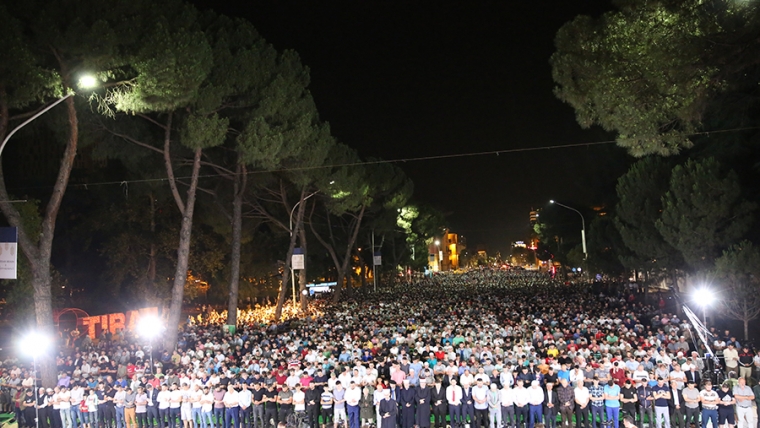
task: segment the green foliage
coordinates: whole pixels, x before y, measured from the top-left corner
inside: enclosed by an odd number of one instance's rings
[[[732,246],[727,250],[715,261],[715,281],[720,287],[720,294],[726,313],[732,317],[747,322],[760,316],[760,278],[757,274],[757,268],[760,264],[760,250],[749,241],[743,241]]]
[[[705,2],[700,0],[628,0],[620,3],[619,10],[606,13],[596,19],[581,15],[560,29],[556,37],[556,50],[551,59],[556,95],[575,109],[578,122],[585,128],[596,125],[618,133],[618,143],[635,156],[651,154],[669,155],[692,146],[690,135],[700,128],[704,115],[717,95],[735,86],[747,76],[746,70],[757,62],[758,48],[753,36],[760,27],[755,5],[730,0]]]
[[[656,227],[666,241],[680,252],[688,265],[697,270],[710,267],[722,249],[739,240],[748,230],[752,222],[756,204],[743,200],[741,189],[736,175],[733,171],[723,172],[719,163],[711,157],[700,161],[690,159],[683,165],[676,166],[671,175],[669,189],[662,199],[662,216],[656,223]]]
[[[188,116],[182,129],[181,140],[184,146],[193,149],[199,148],[203,149],[218,146],[224,142],[229,124],[229,119],[225,118],[221,118],[215,113],[208,116],[201,116],[192,114]]]
[[[678,268],[683,264],[679,252],[663,238],[656,226],[662,210],[662,196],[668,191],[672,164],[658,157],[648,157],[638,161],[630,167],[629,171],[618,179],[617,188],[618,203],[615,210],[616,215],[614,220],[623,242],[632,254],[621,256],[621,261],[628,269],[659,268]]]
[[[10,110],[21,109],[42,102],[49,97],[57,95],[56,88],[60,88],[60,80],[57,74],[51,70],[43,66],[41,58],[35,54],[28,38],[24,37],[22,25],[4,5],[0,5],[0,26],[3,30],[0,39],[0,90],[4,92]]]

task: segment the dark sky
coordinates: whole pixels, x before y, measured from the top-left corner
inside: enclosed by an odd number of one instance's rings
[[[598,130],[584,131],[576,124],[572,109],[554,97],[549,61],[557,28],[579,14],[599,14],[611,7],[609,1],[591,0],[514,1],[388,1],[366,0],[336,1],[255,0],[223,3],[200,3],[227,15],[248,18],[276,49],[294,49],[311,69],[312,91],[322,118],[330,123],[335,137],[360,151],[360,155],[393,159],[609,140],[611,136]],[[527,238],[529,209],[543,207],[552,198],[571,204],[591,205],[610,192],[625,155],[612,145],[404,163],[399,165],[415,183],[415,197],[446,212],[452,228],[467,237],[469,247],[484,243],[491,249],[506,249],[510,241]]]

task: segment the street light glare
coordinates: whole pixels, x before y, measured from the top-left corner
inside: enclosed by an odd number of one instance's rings
[[[51,345],[51,338],[48,336],[37,331],[28,332],[24,337],[22,337],[18,344],[18,348],[24,353],[30,356],[36,357],[37,356],[45,353]]]
[[[163,330],[164,328],[160,319],[156,316],[148,315],[140,318],[137,325],[137,331],[139,336],[147,338],[152,339],[159,335]]]
[[[549,201],[551,204],[554,204],[555,202],[553,199]]]
[[[435,243],[436,246],[439,246],[440,245],[440,241],[438,240],[436,240]]]
[[[97,78],[93,75],[88,74],[80,77],[78,84],[79,88],[84,89],[89,89],[97,87],[99,82]]]
[[[695,290],[693,294],[693,298],[695,303],[701,306],[709,306],[715,298],[713,291],[706,287],[702,287]]]

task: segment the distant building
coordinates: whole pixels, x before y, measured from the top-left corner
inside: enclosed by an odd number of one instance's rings
[[[458,234],[450,232],[450,229],[445,229],[441,237],[433,240],[429,246],[429,269],[435,272],[442,271],[452,271],[460,268],[460,254],[465,250],[466,246],[463,239],[460,241]]]

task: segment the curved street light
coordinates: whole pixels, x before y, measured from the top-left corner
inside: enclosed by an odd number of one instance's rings
[[[581,233],[582,243],[582,247],[584,255],[584,259],[586,260],[588,259],[586,242],[585,233],[585,219],[582,213],[578,210],[569,206],[563,204],[554,200],[550,200],[549,203],[557,205],[573,211],[577,213],[581,217],[582,221],[582,228]]]

